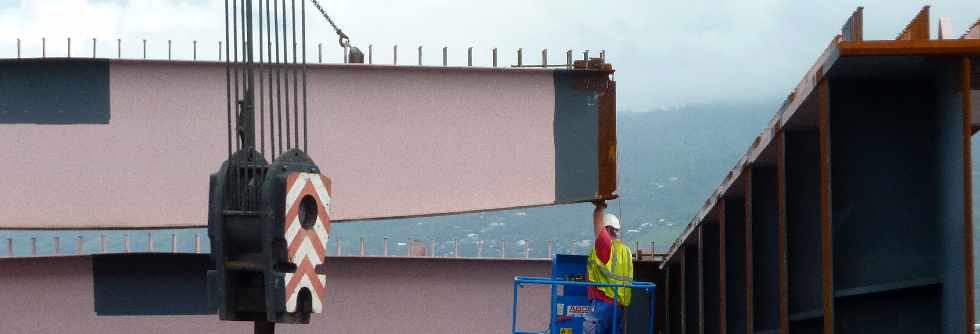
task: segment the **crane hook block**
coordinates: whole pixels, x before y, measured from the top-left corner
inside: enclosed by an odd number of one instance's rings
[[[320,173],[319,169],[306,153],[299,149],[288,150],[270,164],[252,147],[236,151],[210,179],[208,232],[212,247],[211,254],[213,269],[208,271],[209,295],[222,320],[265,322],[272,323],[309,323],[311,313],[322,313],[326,286],[324,265],[330,228],[331,198],[331,180]]]

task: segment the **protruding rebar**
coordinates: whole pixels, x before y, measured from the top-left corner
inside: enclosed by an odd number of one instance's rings
[[[493,48],[492,51],[492,67],[497,67],[497,48]]]
[[[484,240],[477,240],[477,253],[476,257],[482,257],[483,249]]]
[[[335,238],[335,244],[336,250],[335,255],[337,256],[341,256],[342,254],[341,239],[339,238]]]
[[[130,241],[128,234],[129,233],[124,233],[123,236],[124,253],[129,253],[131,252]]]
[[[548,240],[547,245],[547,258],[549,258],[549,259],[553,257],[553,242],[552,240]]]
[[[546,68],[548,65],[548,60],[547,49],[544,49],[541,51],[542,61],[541,63],[543,68]]]
[[[176,253],[177,249],[177,237],[175,233],[171,233],[171,251],[172,253]]]
[[[168,40],[168,60],[172,60],[172,40]]]
[[[573,50],[570,49],[566,51],[566,65],[568,68],[572,68],[573,66],[573,54],[572,56]]]
[[[418,64],[420,67],[423,63],[422,58],[422,50],[423,46],[418,46]]]
[[[589,60],[589,50],[585,50],[583,53],[584,60],[587,61]]]
[[[69,36],[67,39],[67,58],[71,58],[71,39]]]
[[[436,255],[436,242],[435,240],[431,240],[431,245],[429,257],[435,257]]]
[[[443,47],[442,52],[442,64],[444,67],[448,65],[448,47]]]
[[[529,242],[526,238],[524,241],[523,239],[524,253],[524,258],[529,258]]]
[[[318,63],[322,63],[323,62],[322,53],[322,43],[318,43]]]
[[[31,256],[37,256],[38,252],[37,251],[37,238],[35,237],[31,237]]]
[[[453,242],[453,257],[460,257],[459,250],[460,252],[459,245],[459,241],[458,239],[454,239]]]
[[[17,59],[20,59],[21,57],[21,40],[19,37],[16,42],[17,52]]]
[[[389,256],[389,238],[385,237],[387,238],[384,238],[383,254],[385,257]]]
[[[143,59],[146,59],[147,57],[147,41],[146,39],[142,39],[143,53]]]
[[[500,256],[501,258],[505,258],[506,256],[506,243],[504,239],[500,240]]]
[[[193,53],[192,58],[193,60],[197,60],[197,41],[195,40],[191,42],[193,43],[192,52]]]
[[[468,47],[467,52],[467,66],[473,67],[473,47]]]
[[[359,255],[362,257],[366,256],[365,255],[365,241],[364,237],[361,237],[360,240],[359,251]]]
[[[150,252],[154,252],[154,244],[152,234],[152,232],[148,232],[147,235],[148,251]]]
[[[195,237],[194,241],[195,245],[195,252],[196,254],[200,254],[201,252],[201,237],[199,233],[195,233]]]
[[[517,51],[517,66],[522,66],[523,64],[522,56],[523,51],[522,48],[518,48]]]
[[[373,64],[373,45],[369,44],[368,49],[368,64]]]
[[[96,54],[97,44],[96,38],[92,38],[92,58],[96,58]]]
[[[46,38],[43,38],[42,36],[42,58],[46,58]]]
[[[600,50],[600,60],[603,62],[605,62],[606,52],[605,50]]]
[[[223,53],[222,55],[223,48],[222,41],[218,41],[218,60],[221,61],[223,60]]]
[[[121,39],[117,39],[117,59],[121,59]]]
[[[393,65],[397,65],[398,53],[398,45],[394,45],[393,48]]]

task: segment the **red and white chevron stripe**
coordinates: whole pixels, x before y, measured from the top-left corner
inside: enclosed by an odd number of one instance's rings
[[[325,297],[325,275],[315,273],[316,266],[323,263],[325,257],[330,225],[330,216],[331,200],[330,196],[331,186],[330,179],[319,174],[298,172],[288,176],[286,183],[287,192],[285,198],[285,238],[288,244],[288,257],[291,262],[297,265],[296,273],[285,273],[285,304],[287,312],[295,312],[297,308],[297,298],[300,291],[305,288],[311,292],[312,300],[312,313],[322,313],[322,303]],[[317,215],[315,223],[310,229],[303,228],[299,219],[299,212],[302,199],[307,195],[311,196],[317,201]]]

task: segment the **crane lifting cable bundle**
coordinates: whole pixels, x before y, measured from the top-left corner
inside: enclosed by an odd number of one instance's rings
[[[323,266],[330,227],[331,182],[307,154],[307,83],[305,23],[305,2],[257,0],[225,0],[225,33],[228,158],[210,178],[208,233],[212,247],[211,258],[214,268],[208,272],[209,294],[222,320],[255,322],[255,333],[274,333],[275,323],[309,323],[311,313],[322,313],[326,286]]]
[[[350,63],[364,63],[364,54],[356,47],[351,46],[349,37],[339,28],[333,20],[322,7],[317,0],[311,0],[314,5],[334,30],[338,37],[339,45],[347,51],[349,48],[348,61]]]

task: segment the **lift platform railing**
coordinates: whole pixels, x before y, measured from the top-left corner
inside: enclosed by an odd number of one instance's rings
[[[617,290],[621,288],[625,288],[640,289],[646,291],[650,296],[650,300],[648,308],[648,333],[653,334],[654,328],[654,319],[655,315],[654,310],[656,285],[651,282],[644,282],[634,281],[628,284],[617,284],[576,281],[539,277],[529,277],[519,276],[514,278],[514,286],[512,314],[512,334],[539,334],[542,332],[533,332],[519,331],[517,327],[518,313],[518,304],[519,290],[526,285],[550,285],[551,289],[551,312],[547,334],[557,325],[554,305],[557,301],[557,286],[579,286],[612,287]],[[612,333],[617,333],[618,321],[613,321],[612,329]],[[616,319],[620,308],[615,306],[612,318]],[[614,293],[614,303],[619,305],[618,293]]]

